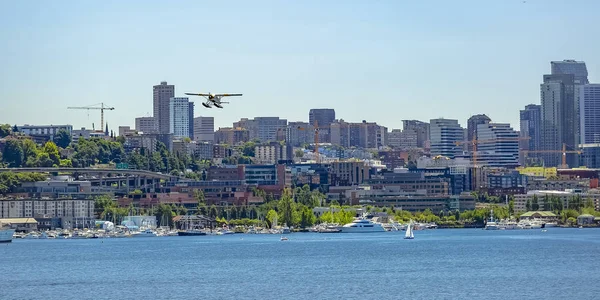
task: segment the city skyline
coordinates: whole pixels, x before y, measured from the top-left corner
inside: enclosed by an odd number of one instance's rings
[[[351,2],[344,6],[317,2],[275,4],[264,6],[240,3],[233,9],[226,4],[181,2],[164,7],[145,6],[141,2],[96,4],[82,3],[11,3],[1,21],[0,37],[9,42],[0,52],[7,59],[1,81],[0,98],[10,100],[0,113],[2,122],[14,124],[73,124],[74,128],[98,126],[100,116],[93,112],[67,111],[65,107],[73,105],[84,106],[102,102],[117,108],[105,114],[106,121],[114,130],[120,125],[133,127],[136,117],[151,116],[153,112],[151,87],[165,81],[175,85],[175,98],[186,92],[242,92],[244,96],[235,100],[223,110],[197,110],[194,116],[215,117],[215,128],[230,126],[241,118],[278,116],[291,121],[305,121],[311,108],[334,108],[337,117],[351,122],[374,121],[391,129],[402,128],[401,120],[412,119],[427,121],[441,117],[458,120],[463,128],[471,115],[486,114],[495,122],[510,123],[513,128],[519,128],[519,110],[529,104],[539,104],[539,86],[543,74],[550,74],[548,62],[572,59],[586,62],[591,83],[595,83],[600,67],[594,51],[599,43],[588,37],[594,36],[593,12],[600,4],[592,1],[580,1],[583,10],[567,1],[550,1],[506,1],[490,3],[467,1],[428,3],[407,3],[385,2],[374,4]],[[585,31],[571,31],[560,23],[547,22],[558,17]],[[168,24],[154,24],[152,20],[159,18],[173,20]],[[159,45],[147,47],[159,35],[163,40]],[[215,11],[197,19],[197,11]],[[59,23],[49,11],[59,11]],[[561,43],[555,43],[556,36],[561,36]],[[416,103],[427,103],[419,108]]]

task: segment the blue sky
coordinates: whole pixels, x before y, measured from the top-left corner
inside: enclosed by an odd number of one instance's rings
[[[164,80],[176,85],[176,97],[186,92],[245,93],[222,110],[204,109],[196,98],[196,116],[215,116],[216,127],[228,126],[243,117],[278,116],[293,121],[307,121],[309,108],[335,108],[337,117],[349,121],[375,121],[390,128],[401,128],[401,119],[453,118],[464,125],[471,114],[486,113],[496,122],[509,122],[518,129],[519,109],[530,103],[539,103],[539,86],[543,74],[550,73],[550,60],[574,59],[587,61],[590,82],[597,82],[600,71],[600,27],[597,23],[600,1],[568,0],[505,0],[337,1],[1,1],[0,18],[0,123],[21,124],[72,124],[77,128],[99,123],[99,112],[67,110],[66,106],[85,106],[102,102],[117,108],[105,114],[106,121],[116,131],[118,125],[134,125],[134,117],[152,115],[152,86]]]

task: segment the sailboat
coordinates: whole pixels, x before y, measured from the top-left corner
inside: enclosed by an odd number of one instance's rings
[[[405,235],[404,239],[414,239],[413,228],[412,219],[411,221],[407,226]]]

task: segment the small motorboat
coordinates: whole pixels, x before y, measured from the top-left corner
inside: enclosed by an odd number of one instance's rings
[[[289,239],[287,237],[283,236],[279,239],[282,241],[286,241]]]

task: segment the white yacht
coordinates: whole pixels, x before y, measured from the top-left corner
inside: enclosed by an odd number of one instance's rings
[[[493,214],[493,210],[491,210],[490,215],[490,219],[487,221],[484,229],[487,230],[499,230],[500,228],[499,224],[496,222],[495,222]]]
[[[154,231],[150,229],[146,229],[146,230],[136,233],[131,234],[131,237],[156,237],[157,235],[158,234]]]
[[[0,243],[5,243],[12,242],[13,236],[15,232],[15,230],[7,227],[2,227],[2,224],[0,224]]]
[[[342,233],[358,233],[379,232],[385,232],[385,230],[380,223],[375,223],[367,219],[361,218],[362,219],[357,219],[350,223],[340,227]]]
[[[520,229],[516,226],[518,225],[515,221],[511,220],[504,220],[500,222],[499,221],[498,225],[501,230],[509,230]]]

